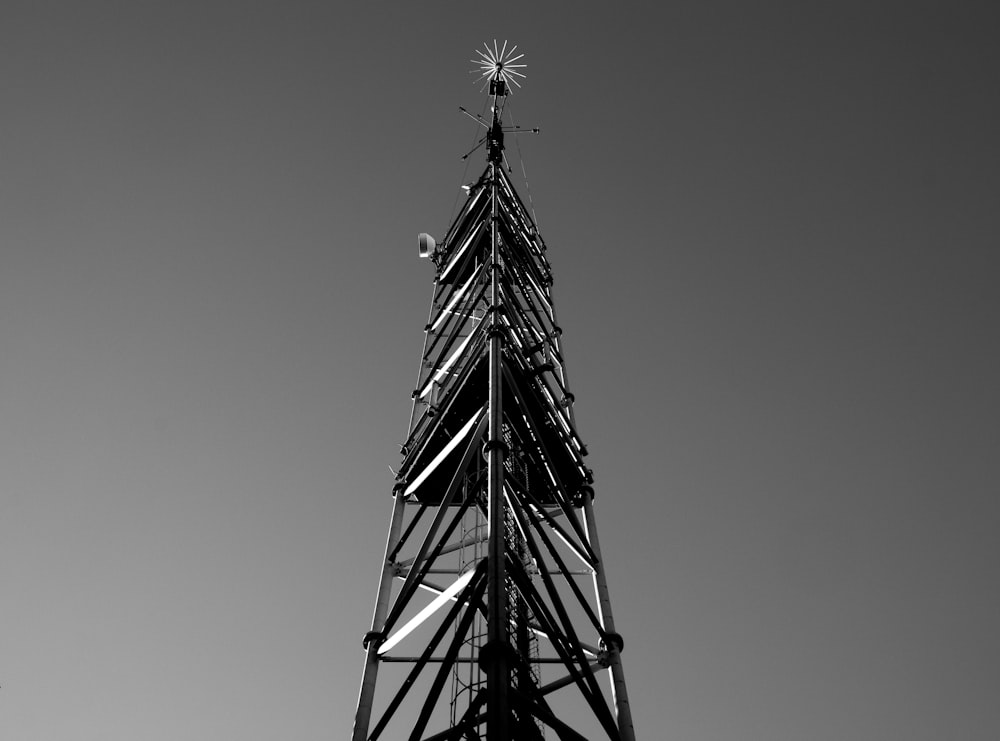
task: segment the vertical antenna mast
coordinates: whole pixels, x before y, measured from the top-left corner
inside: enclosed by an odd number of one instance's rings
[[[507,609],[506,551],[507,542],[504,488],[504,457],[507,452],[503,437],[502,357],[505,335],[501,322],[501,298],[500,281],[503,268],[499,254],[498,217],[499,177],[503,156],[502,108],[507,94],[506,72],[503,67],[502,54],[495,53],[484,58],[492,59],[492,68],[488,73],[490,94],[493,98],[491,126],[487,135],[488,172],[490,196],[490,249],[489,266],[490,276],[488,421],[488,506],[487,593],[488,623],[487,642],[480,653],[480,663],[486,670],[487,738],[509,738],[509,722],[508,688],[510,681],[509,653],[510,649]]]

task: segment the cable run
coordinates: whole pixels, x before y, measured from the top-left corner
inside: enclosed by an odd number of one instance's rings
[[[511,126],[515,128],[514,135],[518,156],[522,171],[522,175],[524,182],[529,205],[536,230],[540,228],[534,207],[529,182],[527,178],[522,154],[520,149],[518,132],[516,130],[516,126],[511,109],[509,100],[505,107]]]
[[[451,214],[448,219],[449,223],[453,221],[457,212],[457,208],[462,191],[461,186],[466,184],[471,157],[465,157],[465,166],[459,188],[456,194]],[[478,117],[482,118],[490,99],[485,99]],[[475,146],[477,140],[479,135],[479,129],[476,129],[473,135],[471,146]]]

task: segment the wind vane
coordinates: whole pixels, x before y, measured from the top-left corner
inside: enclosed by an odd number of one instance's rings
[[[526,63],[514,64],[525,54],[513,55],[518,45],[513,45],[508,52],[507,47],[508,43],[505,39],[502,49],[494,39],[492,49],[488,42],[484,42],[484,51],[476,50],[480,58],[470,60],[478,67],[470,72],[481,72],[476,81],[487,79],[482,89],[486,89],[486,84],[490,84],[490,94],[504,94],[497,91],[496,87],[506,87],[506,83],[512,83],[520,89],[521,85],[515,78],[519,77],[525,80],[525,75],[518,71],[519,68],[526,68]],[[501,82],[504,86],[498,86],[496,82]]]

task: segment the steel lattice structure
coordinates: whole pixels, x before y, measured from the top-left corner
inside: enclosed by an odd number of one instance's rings
[[[593,478],[583,459],[587,452],[577,432],[551,291],[552,275],[544,243],[505,170],[503,110],[519,57],[493,46],[480,61],[493,103],[492,122],[476,117],[486,130],[487,165],[440,245],[421,234],[421,252],[435,263],[434,291],[409,431],[393,495],[393,509],[371,631],[365,635],[366,658],[352,741],[405,738],[411,741],[543,739],[548,728],[561,740],[584,739],[580,721],[608,740],[635,741],[620,655],[623,643],[614,625],[595,521]],[[571,713],[560,710],[561,696],[575,694]],[[599,674],[610,673],[610,698],[600,684]],[[376,680],[381,668],[380,691],[376,699]]]

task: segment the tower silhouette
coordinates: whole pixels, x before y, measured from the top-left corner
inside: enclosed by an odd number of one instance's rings
[[[592,473],[583,462],[587,451],[577,432],[552,294],[552,275],[544,242],[505,170],[504,135],[525,130],[502,124],[507,95],[522,76],[520,57],[495,43],[476,59],[492,101],[492,120],[468,114],[483,126],[488,163],[441,243],[420,234],[420,253],[435,264],[434,288],[410,422],[393,493],[392,512],[371,630],[363,638],[366,655],[352,741],[478,739],[496,741],[544,739],[548,730],[562,741],[595,738],[635,741],[621,660],[622,638],[615,628],[596,526]]]

